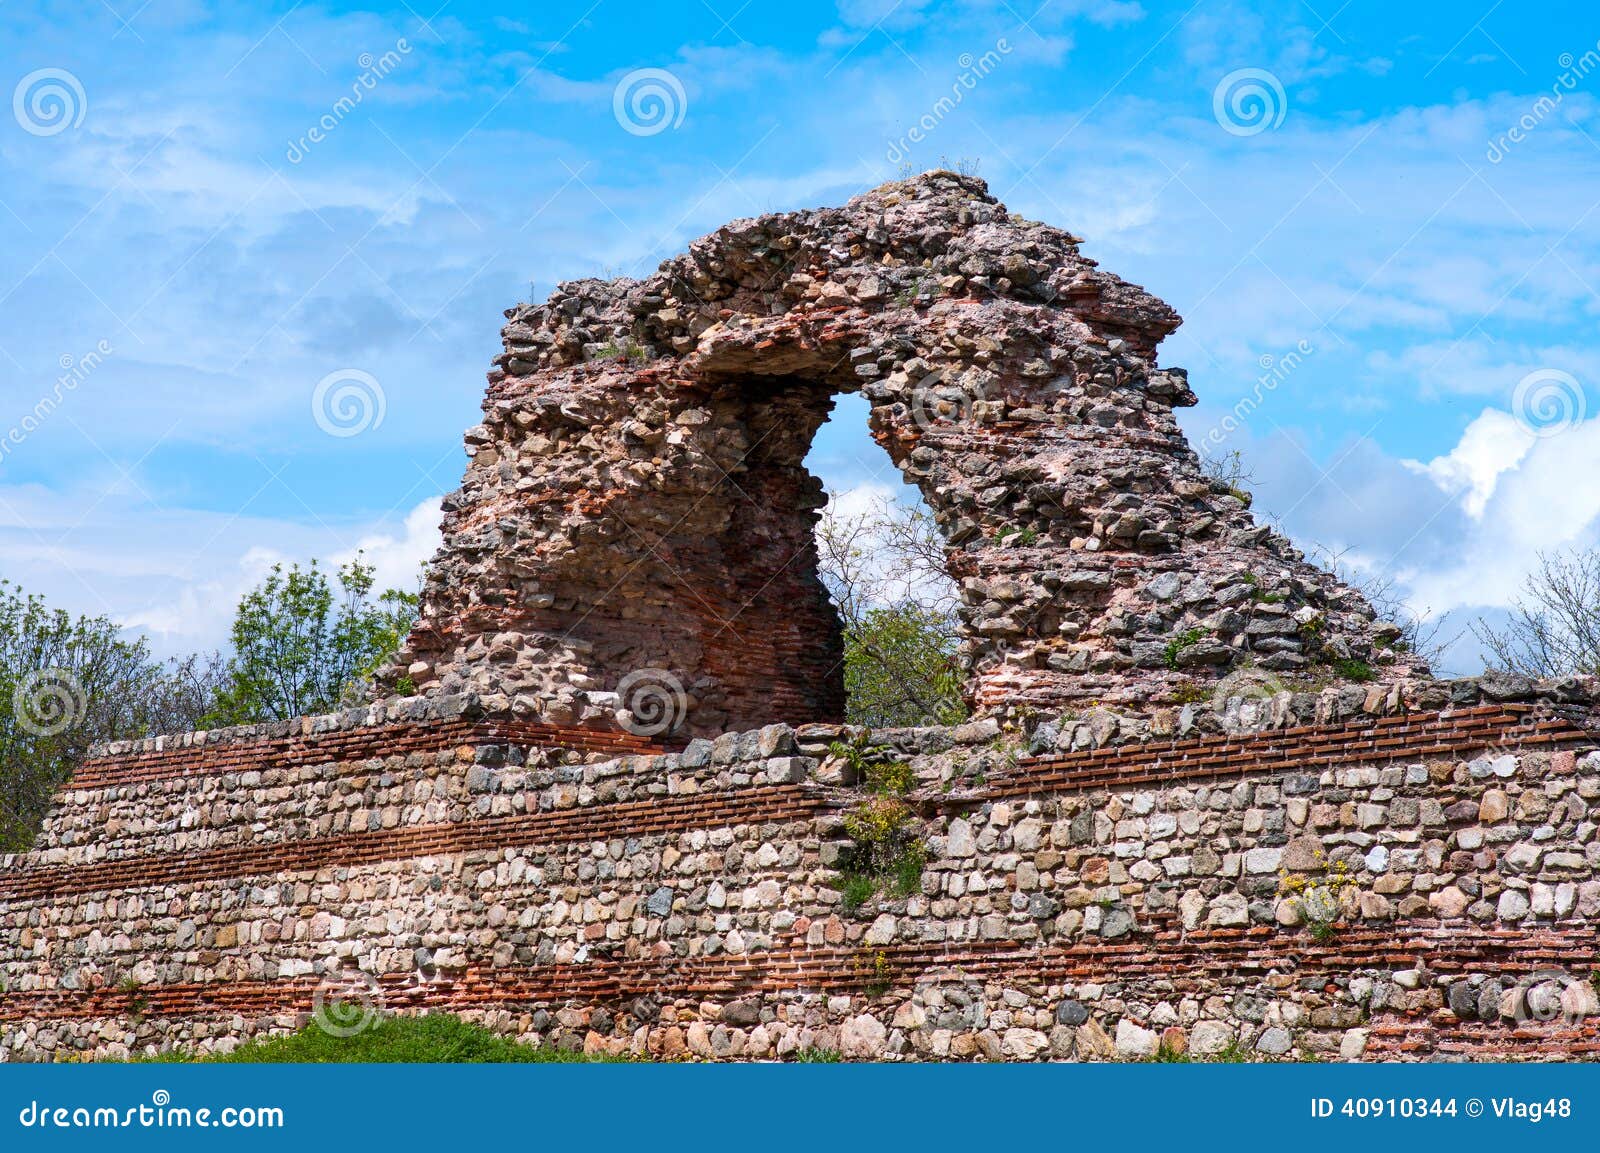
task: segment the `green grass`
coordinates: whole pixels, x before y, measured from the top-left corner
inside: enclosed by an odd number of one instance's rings
[[[1208,629],[1197,627],[1188,630],[1170,640],[1165,648],[1164,654],[1165,662],[1169,668],[1176,670],[1181,654],[1203,641],[1208,634]]]
[[[1342,659],[1334,662],[1332,667],[1342,678],[1358,683],[1364,683],[1372,681],[1376,678],[1376,674],[1369,664],[1363,661],[1355,659]]]
[[[226,1055],[167,1053],[151,1060],[164,1062],[227,1063],[578,1063],[623,1061],[627,1058],[590,1057],[579,1051],[520,1044],[451,1014],[431,1014],[419,1017],[397,1016],[382,1020],[350,1038],[330,1036],[314,1023],[294,1034],[250,1042]]]
[[[1153,1055],[1143,1060],[1147,1063],[1247,1063],[1250,1057],[1237,1040],[1231,1040],[1218,1052],[1209,1056],[1195,1055],[1186,1051],[1180,1052],[1163,1040]]]
[[[875,896],[878,888],[878,881],[873,877],[852,873],[845,873],[841,879],[842,903],[846,912],[855,912]]]
[[[843,1063],[842,1054],[837,1050],[813,1047],[800,1049],[795,1055],[795,1063]]]

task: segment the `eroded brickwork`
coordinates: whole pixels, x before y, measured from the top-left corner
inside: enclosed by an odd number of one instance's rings
[[[993,722],[874,734],[875,755],[913,767],[913,804],[928,852],[916,895],[845,907],[840,882],[857,851],[843,819],[863,798],[847,761],[827,752],[836,728],[779,726],[692,743],[681,752],[608,757],[583,747],[591,731],[518,733],[495,723],[472,697],[371,710],[269,730],[121,747],[101,759],[55,811],[35,851],[0,861],[0,1054],[12,1060],[220,1045],[300,1026],[330,989],[393,1013],[447,1008],[525,1038],[661,1057],[778,1058],[812,1046],[878,1059],[1140,1059],[1162,1045],[1267,1059],[1441,1056],[1584,1057],[1600,1052],[1594,980],[1600,898],[1600,688],[1427,682],[1384,690],[1343,689],[1119,718],[1103,710],[1010,733]],[[1344,877],[1325,911],[1304,904],[1334,874]]]
[[[1360,662],[1390,680],[1411,670],[1368,605],[1251,517],[1238,495],[1203,478],[1172,412],[1195,401],[1182,370],[1157,367],[1156,346],[1180,321],[1166,304],[1096,267],[1068,232],[1011,215],[978,180],[941,172],[877,189],[842,207],[740,220],[696,242],[647,280],[567,283],[545,304],[511,310],[462,489],[446,501],[445,546],[433,568],[420,623],[393,674],[427,692],[505,694],[526,717],[702,736],[767,723],[837,719],[842,708],[839,626],[818,578],[812,531],[824,493],[802,461],[836,394],[859,391],[871,404],[871,432],[938,517],[959,575],[969,696],[984,710],[1024,704],[1047,709],[1093,700],[1146,708],[1244,666],[1267,673],[1335,676],[1341,662]]]

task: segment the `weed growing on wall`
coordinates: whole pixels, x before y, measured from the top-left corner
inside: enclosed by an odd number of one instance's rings
[[[1337,935],[1337,926],[1345,896],[1358,886],[1345,861],[1329,863],[1321,851],[1315,855],[1316,867],[1315,872],[1304,875],[1292,874],[1285,869],[1281,874],[1279,892],[1290,900],[1313,938],[1320,942],[1332,941]]]
[[[919,892],[927,852],[920,835],[921,823],[906,799],[917,782],[910,764],[875,760],[863,733],[851,742],[837,742],[829,748],[865,788],[868,795],[844,816],[844,829],[856,845],[849,868],[841,875],[840,888],[845,909],[852,912],[883,892],[902,898]]]

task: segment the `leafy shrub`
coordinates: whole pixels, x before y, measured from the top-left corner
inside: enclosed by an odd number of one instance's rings
[[[796,1051],[795,1058],[796,1063],[842,1063],[844,1058],[838,1050],[825,1048],[807,1047]]]
[[[860,739],[852,745],[834,744],[833,751],[857,766],[869,794],[844,816],[844,830],[856,844],[851,867],[841,878],[841,893],[846,911],[858,909],[882,890],[903,898],[919,891],[927,853],[919,834],[921,824],[905,798],[917,783],[911,766],[903,762],[876,762],[865,760],[864,742]]]
[[[1358,683],[1365,683],[1373,681],[1377,675],[1371,666],[1364,661],[1356,659],[1342,659],[1334,662],[1332,666],[1335,672],[1342,678]]]
[[[1170,669],[1177,669],[1179,658],[1181,654],[1201,642],[1207,634],[1207,630],[1203,628],[1192,628],[1177,636],[1168,642],[1164,652],[1165,662]]]

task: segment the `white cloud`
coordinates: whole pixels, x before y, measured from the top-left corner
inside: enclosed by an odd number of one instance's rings
[[[407,515],[398,535],[379,533],[364,536],[355,547],[333,558],[337,565],[355,558],[358,553],[374,568],[376,587],[411,591],[417,588],[424,566],[431,562],[442,543],[441,528],[442,513],[441,498],[434,497],[420,504]]]
[[[1595,545],[1600,524],[1600,486],[1595,485],[1595,462],[1600,459],[1600,419],[1591,420],[1561,435],[1538,440],[1515,467],[1499,473],[1476,516],[1476,526],[1450,550],[1406,579],[1418,598],[1442,608],[1509,605],[1519,593],[1540,552]],[[1488,473],[1482,446],[1468,446],[1466,436],[1455,451],[1461,461],[1479,453],[1480,477]],[[1462,504],[1470,509],[1477,489],[1464,492]],[[1481,429],[1484,417],[1473,423]]]
[[[1540,552],[1600,546],[1600,487],[1594,484],[1595,461],[1600,459],[1600,419],[1589,420],[1557,436],[1534,438],[1507,412],[1489,408],[1473,420],[1450,451],[1424,463],[1388,457],[1373,441],[1360,441],[1345,448],[1327,473],[1281,434],[1244,448],[1257,476],[1258,506],[1264,515],[1287,511],[1284,528],[1305,547],[1317,545],[1339,555],[1343,564],[1368,576],[1392,578],[1411,609],[1438,615],[1454,613],[1453,632],[1480,615],[1494,615],[1517,600]],[[1465,646],[1457,672],[1477,671]]]
[[[1430,476],[1445,492],[1463,495],[1463,506],[1470,517],[1480,520],[1502,474],[1518,466],[1537,442],[1537,436],[1508,412],[1491,409],[1485,411],[1468,426],[1459,442],[1449,453],[1425,463],[1408,459],[1402,462],[1408,469]]]
[[[308,563],[313,557],[334,568],[362,551],[375,568],[378,588],[416,589],[420,567],[439,547],[440,500],[434,496],[415,506],[399,524],[310,525],[265,517],[235,516],[203,510],[150,507],[136,499],[87,491],[56,493],[37,486],[0,486],[0,553],[5,560],[3,576],[69,612],[108,617],[131,632],[148,637],[155,652],[164,656],[225,647],[239,597],[262,580],[273,564]]]

